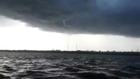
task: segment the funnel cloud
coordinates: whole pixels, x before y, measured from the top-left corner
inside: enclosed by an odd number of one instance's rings
[[[140,0],[0,0],[0,15],[8,17],[13,19],[20,20],[27,23],[29,25],[33,27],[37,27],[43,30],[50,31],[66,33],[84,33],[101,34],[120,35],[134,37],[140,37]]]

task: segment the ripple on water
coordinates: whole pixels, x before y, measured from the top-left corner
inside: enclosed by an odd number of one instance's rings
[[[83,55],[65,54],[52,54],[34,53],[22,53],[4,54],[0,55],[0,79],[10,79],[11,76],[11,79],[121,79],[122,78],[127,79],[125,78],[132,79],[138,79],[140,78],[139,74],[140,68],[139,70],[140,61],[137,60],[139,59],[135,57],[133,58],[129,58],[128,56],[126,60],[125,57],[117,56],[113,56],[107,57],[109,56]],[[135,63],[132,65],[128,65],[128,63]],[[132,59],[133,59],[133,62],[127,60]],[[135,58],[136,58],[136,62],[135,59]]]

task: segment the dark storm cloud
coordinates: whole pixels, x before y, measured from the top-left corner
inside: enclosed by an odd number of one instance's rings
[[[139,37],[140,35],[140,0],[0,0],[0,14],[15,19],[21,20],[27,23],[32,26],[37,27],[38,27],[44,30],[61,32],[72,33],[85,33],[104,34],[111,34],[122,35],[126,36]]]

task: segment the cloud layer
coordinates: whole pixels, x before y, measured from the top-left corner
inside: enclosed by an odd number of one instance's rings
[[[0,0],[0,15],[6,16],[10,18],[21,20],[29,24],[30,26],[37,27],[41,28],[42,30],[51,31],[61,32],[70,33],[84,33],[103,34],[111,34],[127,36],[136,37],[140,37],[140,0]]]

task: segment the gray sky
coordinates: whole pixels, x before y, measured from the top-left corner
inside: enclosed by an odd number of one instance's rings
[[[57,32],[66,33],[76,33],[80,34],[82,33],[101,34],[120,35],[131,37],[139,37],[140,35],[139,27],[140,23],[140,1],[138,0],[19,0],[0,0],[0,14],[4,16],[6,16],[13,19],[17,19],[23,21],[27,23],[31,26],[40,28],[42,30]]]
[[[140,1],[138,0],[19,0],[0,0],[0,27],[1,37],[3,37],[0,42],[2,43],[1,45],[3,49],[60,49],[64,50],[67,49],[67,45],[69,42],[69,49],[71,50],[75,50],[76,48],[76,43],[78,48],[78,49],[89,50],[93,49],[94,50],[137,50],[140,44],[139,38],[140,36]],[[11,39],[10,37],[15,37]],[[15,45],[15,47],[11,46]]]
[[[134,51],[140,50],[139,48],[140,46],[140,39],[138,38],[134,38],[122,36],[116,35],[95,34],[73,34],[71,35],[62,33],[52,32],[43,31],[38,28],[34,28],[30,26],[24,22],[17,20],[10,19],[2,16],[0,18],[0,38],[1,36],[0,43],[0,49],[22,49],[45,50],[49,50],[54,49],[63,50],[67,50],[67,46],[69,43],[69,50],[76,50],[76,43],[77,45],[77,50],[105,50],[103,51],[110,50],[124,51],[131,50],[136,50]]]

